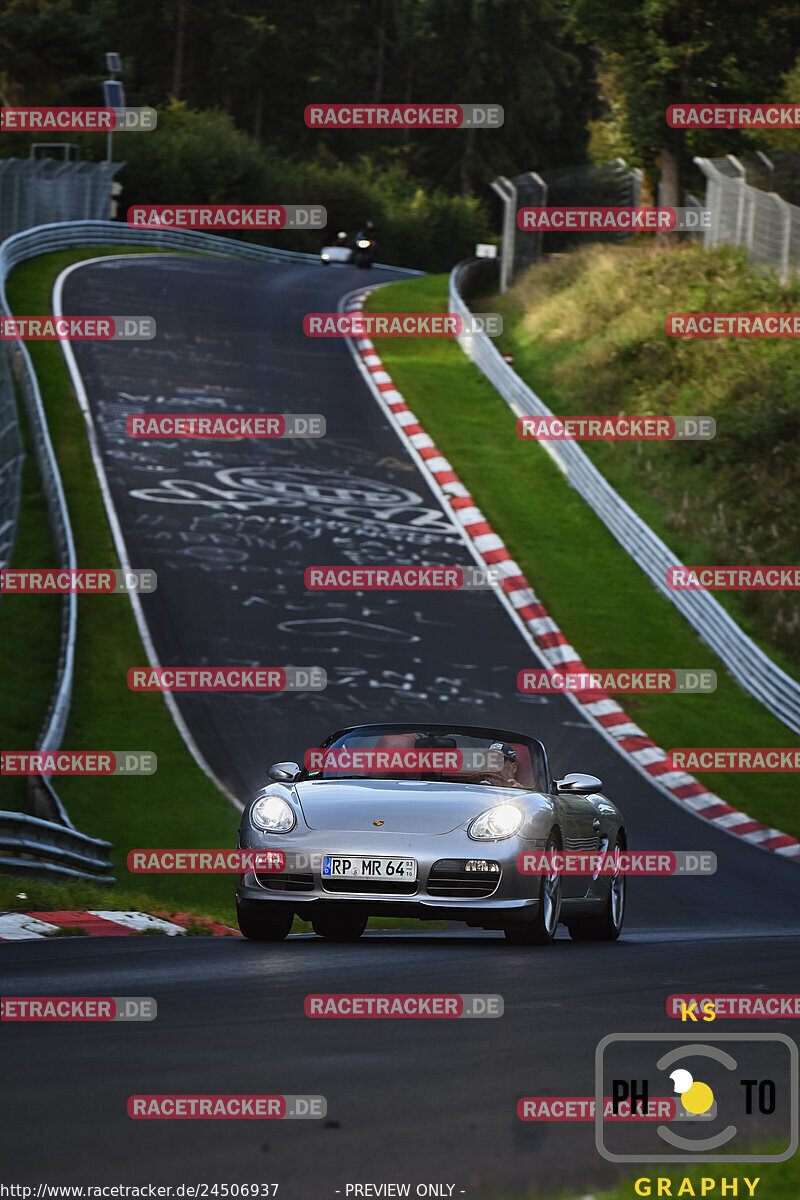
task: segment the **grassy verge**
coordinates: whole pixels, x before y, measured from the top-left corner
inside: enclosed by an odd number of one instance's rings
[[[33,747],[44,722],[53,688],[60,648],[61,599],[56,596],[31,597],[8,592],[0,605],[0,678],[4,681],[0,693],[0,727],[3,731],[3,746],[9,748]],[[53,546],[47,518],[46,502],[32,450],[23,407],[18,403],[26,459],[23,465],[19,514],[15,545],[9,566],[20,568],[46,568],[54,563]],[[27,811],[27,779],[23,776],[0,776],[0,809],[7,811]]]
[[[709,1200],[722,1195],[722,1179],[728,1180],[725,1195],[732,1196],[731,1181],[738,1180],[738,1197],[751,1196],[743,1179],[757,1180],[755,1195],[758,1200],[795,1200],[800,1193],[800,1156],[796,1155],[791,1159],[781,1163],[716,1163],[693,1166],[689,1164],[683,1169],[652,1164],[642,1164],[639,1174],[630,1177],[611,1189],[594,1190],[588,1195],[576,1197],[574,1193],[550,1193],[545,1197],[538,1193],[527,1193],[528,1197],[535,1195],[540,1200],[633,1200],[637,1197],[678,1196],[688,1197],[705,1195]],[[490,1200],[523,1200],[522,1196],[498,1195],[494,1193]],[[785,1147],[770,1146],[760,1148],[765,1153],[777,1153]],[[713,1188],[706,1184],[706,1192],[702,1191],[701,1183],[704,1179],[713,1181]],[[669,1181],[669,1191],[665,1182],[659,1192],[659,1180]]]
[[[684,562],[707,564],[796,564],[800,545],[800,367],[793,339],[669,338],[664,329],[666,314],[679,311],[794,312],[800,303],[800,283],[796,277],[781,285],[776,274],[748,265],[744,254],[724,247],[710,252],[694,244],[666,254],[651,245],[623,247],[593,246],[530,269],[506,295],[482,303],[505,317],[501,348],[514,354],[514,369],[558,414],[711,415],[717,421],[717,436],[708,442],[584,442],[581,446],[610,482]],[[800,679],[800,595],[796,592],[719,592],[716,598],[783,669]]]
[[[121,889],[141,890],[143,879],[128,873],[125,859],[129,848],[151,846],[217,847],[234,845],[237,813],[192,760],[171,719],[161,694],[131,694],[126,685],[126,670],[144,654],[129,599],[125,595],[79,596],[77,646],[72,707],[64,741],[66,749],[143,747],[158,754],[158,771],[150,777],[59,778],[56,788],[77,828],[113,842],[114,871]],[[61,471],[81,567],[116,568],[118,563],[88,447],[84,419],[73,394],[58,342],[31,342],[28,346],[39,381],[53,443]],[[72,263],[87,257],[133,252],[128,248],[107,247],[53,253],[24,264],[12,272],[7,289],[12,311],[28,314],[49,314],[54,276]],[[225,876],[147,876],[146,887],[150,904],[185,911],[197,906],[233,924],[232,880]],[[46,619],[44,597],[17,597],[16,664],[13,669],[25,680],[30,672],[37,688],[42,677],[50,688],[56,663],[29,662],[28,647],[39,646]],[[28,738],[19,744],[32,746],[42,720],[38,717],[28,725]],[[24,560],[25,545],[19,543],[14,565],[38,565]],[[114,892],[103,891],[107,907]],[[29,891],[29,885],[21,884],[16,890]],[[6,653],[14,657],[14,644]]]
[[[454,342],[443,339],[377,339],[378,351],[408,403],[469,490],[567,636],[590,667],[697,667],[717,670],[719,688],[711,695],[620,697],[620,703],[659,745],[666,748],[691,745],[789,746],[798,744],[789,731],[736,685],[667,599],[659,595],[590,509],[570,487],[542,447],[515,437],[515,415]],[[800,831],[795,782],[790,775],[706,774],[699,777],[708,787],[755,818],[797,835]],[[447,277],[434,276],[384,287],[370,297],[367,307],[373,311],[446,311]],[[519,666],[529,665],[520,643]]]
[[[58,778],[55,785],[74,823],[81,831],[112,841],[116,888],[110,889],[79,883],[56,886],[0,877],[0,909],[11,911],[114,907],[195,912],[235,926],[232,877],[215,875],[131,875],[126,868],[127,850],[138,847],[228,847],[234,845],[238,814],[194,762],[179,735],[160,694],[131,694],[125,675],[130,664],[143,661],[143,653],[130,602],[125,595],[80,596],[73,700],[63,747],[72,749],[140,748],[156,752],[159,770],[150,777]],[[31,342],[29,348],[39,382],[72,522],[79,566],[114,569],[118,564],[87,441],[84,420],[73,393],[59,343]],[[59,651],[59,602],[55,597],[7,596],[0,607],[3,676],[9,685],[0,690],[0,723],[3,744],[23,749],[34,746],[49,701]],[[128,247],[62,251],[32,260],[13,271],[7,290],[12,311],[31,315],[49,313],[51,292],[55,276],[71,263],[103,254],[142,253]],[[52,547],[36,464],[26,461],[25,492],[13,565],[28,568],[52,564]],[[0,776],[0,808],[26,809],[23,780]],[[371,919],[370,928],[424,928],[418,922],[401,918]],[[309,924],[296,920],[295,932],[311,929]]]

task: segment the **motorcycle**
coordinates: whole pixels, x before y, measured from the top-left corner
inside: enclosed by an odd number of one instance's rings
[[[376,243],[374,238],[370,235],[366,233],[359,233],[356,238],[355,247],[353,251],[351,262],[357,267],[362,268],[367,268],[371,267],[374,261]]]

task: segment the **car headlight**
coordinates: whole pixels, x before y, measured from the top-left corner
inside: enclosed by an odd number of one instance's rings
[[[364,249],[370,247],[370,241],[365,239],[366,240],[358,240],[358,247]]]
[[[516,804],[505,803],[494,807],[475,818],[470,824],[467,831],[469,836],[475,840],[484,839],[498,840],[512,836],[518,832],[524,822],[525,814]]]
[[[257,799],[252,806],[250,812],[250,821],[257,829],[271,833],[286,833],[292,830],[296,824],[296,815],[292,808],[282,796],[273,794]]]

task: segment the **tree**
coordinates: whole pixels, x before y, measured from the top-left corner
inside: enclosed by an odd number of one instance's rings
[[[614,79],[622,95],[624,111],[623,130],[635,148],[640,163],[651,177],[660,169],[662,205],[675,206],[682,204],[688,155],[692,145],[691,135],[666,125],[666,109],[671,104],[695,101],[712,102],[773,100],[783,75],[792,64],[800,33],[800,5],[794,0],[610,0],[562,0],[569,28],[578,40],[595,44],[606,54],[613,55]]]

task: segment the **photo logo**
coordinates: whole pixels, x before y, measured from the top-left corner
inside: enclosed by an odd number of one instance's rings
[[[794,1042],[782,1033],[721,1034],[710,1035],[610,1034],[599,1042],[595,1057],[595,1097],[599,1110],[595,1115],[595,1142],[600,1155],[612,1162],[783,1162],[795,1153],[798,1143],[798,1049]],[[598,1102],[608,1092],[614,1105],[623,1101],[648,1107],[650,1095],[667,1090],[676,1097],[676,1116],[660,1123],[643,1123],[627,1130],[607,1120]],[[779,1144],[775,1152],[751,1153],[750,1147],[766,1140]]]

